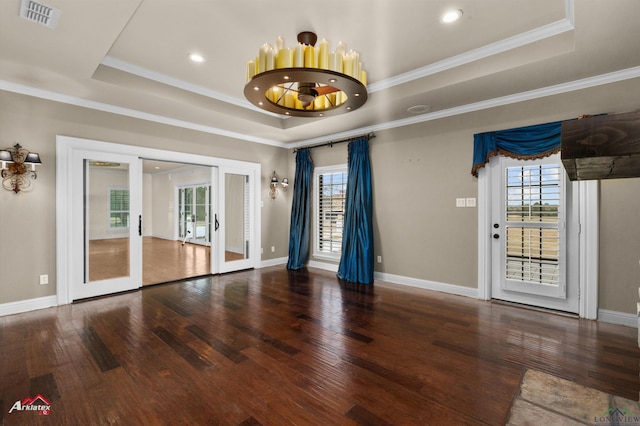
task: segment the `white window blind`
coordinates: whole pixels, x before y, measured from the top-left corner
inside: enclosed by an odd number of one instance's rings
[[[340,166],[316,168],[314,181],[315,185],[315,228],[314,245],[315,249],[314,256],[322,258],[323,257],[335,259],[339,259],[341,253],[347,181],[347,165]]]
[[[120,188],[118,189],[109,189],[109,229],[117,230],[120,229],[124,230],[129,228],[129,190]]]
[[[555,164],[520,167],[510,167],[506,169],[507,176],[506,197],[507,201],[506,220],[506,278],[546,285],[559,285],[559,262],[560,244],[559,231],[561,212],[561,169]]]

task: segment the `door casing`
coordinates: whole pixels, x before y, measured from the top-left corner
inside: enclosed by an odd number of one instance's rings
[[[254,163],[150,148],[58,135],[56,139],[56,272],[58,304],[69,304],[75,299],[72,286],[73,271],[77,269],[76,262],[83,260],[73,258],[73,230],[79,225],[73,222],[72,215],[74,208],[71,195],[74,188],[73,181],[75,176],[70,166],[75,152],[81,150],[93,153],[94,158],[102,153],[117,153],[147,159],[194,164],[213,167],[212,175],[217,172],[215,168],[228,167],[241,170],[251,177],[255,189],[251,192],[250,205],[251,214],[254,219],[251,225],[251,255],[246,264],[248,268],[256,268],[260,266],[261,226],[260,191],[257,186],[260,181],[261,167],[260,163]],[[218,273],[217,266],[217,262],[212,262],[212,273]],[[216,205],[220,206],[222,200],[218,200]]]
[[[579,199],[579,221],[580,225],[579,246],[579,288],[580,296],[578,313],[581,318],[592,319],[597,319],[598,295],[598,275],[599,241],[598,234],[599,212],[599,186],[598,181],[577,181],[577,188]],[[491,203],[492,189],[491,184],[492,180],[491,169],[487,166],[478,169],[478,299],[489,300],[493,297],[491,293],[492,273],[492,257],[491,253],[492,237],[492,210]]]
[[[578,312],[579,299],[578,284],[578,263],[579,251],[578,194],[575,185],[569,181],[562,167],[559,154],[536,160],[519,160],[501,156],[494,156],[487,165],[492,171],[493,185],[492,198],[492,220],[493,225],[492,262],[492,298],[545,308],[574,313]],[[554,286],[539,285],[525,280],[507,279],[505,268],[507,233],[507,227],[518,227],[519,223],[506,220],[505,215],[506,178],[505,173],[508,167],[520,167],[538,166],[560,168],[559,181],[560,206],[558,220],[554,223],[543,223],[538,226],[557,230],[559,236],[558,277],[558,285]],[[521,225],[526,229],[530,229],[531,222],[525,222]],[[544,182],[544,177],[540,175],[540,180]],[[527,182],[524,177],[521,182]]]

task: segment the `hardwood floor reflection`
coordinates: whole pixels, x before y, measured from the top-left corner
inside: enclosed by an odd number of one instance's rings
[[[96,281],[121,277],[129,276],[129,238],[115,238],[113,239],[89,240],[89,281]]]
[[[292,272],[277,266],[144,288],[134,292],[0,318],[0,424],[76,424],[363,425],[393,424],[400,425],[501,425],[507,422],[510,408],[526,371],[532,369],[637,401],[640,352],[635,329],[528,310],[457,296],[377,282],[373,287],[343,286],[331,272],[312,269]],[[8,413],[14,402],[39,394],[51,401],[51,413],[46,417],[30,411]]]
[[[143,237],[143,286],[210,274],[210,248],[203,245],[187,243],[183,245],[181,241],[175,241],[152,237]],[[96,281],[129,275],[129,239],[124,238],[116,239],[92,240],[89,246],[90,255],[89,270],[90,281]]]
[[[202,245],[187,243],[183,245],[181,241],[174,241],[151,237],[143,237],[143,285],[153,284],[172,281],[186,278],[200,276],[209,274],[211,270],[210,261],[210,247]]]

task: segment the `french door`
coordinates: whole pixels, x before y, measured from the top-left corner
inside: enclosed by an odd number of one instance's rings
[[[261,174],[260,164],[69,137],[57,135],[56,154],[56,254],[58,304],[66,304],[75,300],[135,289],[142,285],[142,230],[153,236],[152,227],[158,227],[157,234],[162,238],[175,238],[178,234],[165,229],[165,225],[179,226],[173,215],[176,205],[174,196],[143,196],[143,159],[204,166],[209,177],[197,183],[193,182],[195,203],[191,204],[191,230],[196,240],[208,241],[210,245],[210,273],[214,274],[258,267],[260,262],[261,233],[260,222],[260,192],[257,187]],[[182,175],[178,172],[165,179],[177,186],[189,184],[180,181]],[[160,216],[152,215],[153,211],[168,213]],[[143,215],[143,203],[146,207],[147,217]]]
[[[546,308],[575,313],[579,312],[579,271],[578,267],[579,237],[578,192],[566,176],[558,154],[539,160],[518,160],[500,156],[491,159],[492,193],[491,247],[492,253],[492,298]]]
[[[204,185],[189,185],[178,187],[178,198],[177,202],[178,208],[178,238],[184,242],[188,242],[206,245],[210,245],[211,241],[211,185],[208,184]]]
[[[140,161],[138,157],[115,154],[98,153],[78,150],[74,152],[71,166],[75,177],[72,181],[71,201],[72,207],[72,257],[76,263],[72,271],[73,299],[80,299],[135,289],[141,285],[141,263],[142,259],[141,242],[141,178]]]
[[[220,223],[225,224],[219,228],[219,244],[218,259],[219,269],[221,273],[251,268],[257,256],[255,240],[257,237],[252,230],[256,228],[254,209],[255,192],[254,175],[244,168],[221,167],[219,193],[221,207],[219,211]]]

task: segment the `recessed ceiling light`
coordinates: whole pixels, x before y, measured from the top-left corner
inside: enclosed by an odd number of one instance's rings
[[[189,55],[189,59],[194,62],[199,63],[201,63],[205,60],[203,56],[197,53],[192,53],[190,54]]]
[[[463,11],[459,9],[454,9],[456,10],[451,10],[446,12],[441,16],[440,20],[444,23],[451,23],[456,21],[463,15]]]
[[[430,110],[430,106],[426,105],[416,105],[408,108],[407,111],[408,112],[412,114],[422,114],[427,112]]]

